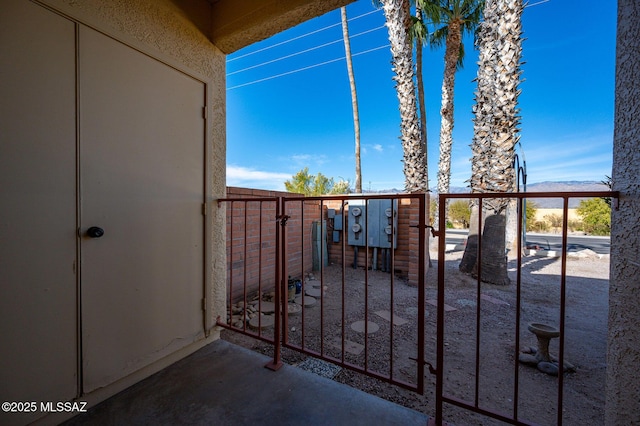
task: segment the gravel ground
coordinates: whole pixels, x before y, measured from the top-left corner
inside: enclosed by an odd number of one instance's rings
[[[457,271],[461,251],[446,254],[445,295],[444,392],[448,395],[473,402],[477,380],[479,407],[512,415],[514,403],[514,370],[518,364],[518,418],[545,425],[557,424],[558,378],[543,373],[532,367],[517,363],[518,352],[538,345],[535,336],[527,330],[527,323],[536,322],[558,327],[560,322],[560,260],[556,258],[524,257],[521,284],[521,320],[519,349],[515,347],[516,299],[516,261],[511,261],[509,267],[512,284],[508,286],[481,285],[479,309],[477,281]],[[317,276],[305,279],[305,288],[325,286],[322,302],[304,309],[301,314],[289,316],[289,344],[341,360],[344,345],[344,362],[380,375],[389,376],[413,386],[416,382],[417,334],[417,288],[384,272],[344,269],[345,287],[341,286],[343,270],[335,265],[325,269],[322,283]],[[575,371],[563,375],[563,423],[567,425],[602,424],[604,420],[604,387],[605,383],[609,260],[587,251],[567,259],[564,359],[575,367]],[[308,356],[298,351],[284,348],[282,353],[283,361],[413,409],[433,415],[435,404],[435,377],[425,368],[425,391],[421,394]],[[425,359],[436,365],[436,314],[437,262],[428,271],[426,290]],[[445,404],[444,418],[457,425],[492,425],[500,422]],[[271,356],[272,345],[225,329],[221,335],[227,340]],[[368,334],[351,326],[364,319],[365,299],[368,306]],[[476,377],[476,337],[480,335],[479,353],[480,369]],[[550,354],[559,354],[558,339],[552,339]],[[273,331],[263,330],[266,336]]]

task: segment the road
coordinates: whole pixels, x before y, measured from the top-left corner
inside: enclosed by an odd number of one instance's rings
[[[610,237],[575,235],[568,235],[567,239],[568,251],[577,251],[585,249],[589,249],[599,254],[610,254]],[[559,251],[562,247],[562,237],[558,234],[550,234],[528,233],[526,235],[527,245],[538,245],[540,248]],[[468,230],[453,230],[449,229],[446,233],[446,242],[449,244],[463,244],[467,236]]]

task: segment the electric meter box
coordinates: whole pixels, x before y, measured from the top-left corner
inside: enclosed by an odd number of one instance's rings
[[[348,216],[348,244],[355,246],[365,246],[381,248],[396,248],[397,244],[397,200],[387,199],[380,199],[360,200],[349,200]]]

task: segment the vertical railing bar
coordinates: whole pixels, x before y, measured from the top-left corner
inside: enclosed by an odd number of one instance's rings
[[[482,220],[483,214],[483,199],[479,197],[478,220],[478,239],[477,262],[477,289],[476,312],[476,331],[475,354],[475,376],[474,381],[475,385],[474,396],[474,405],[477,409],[479,406],[479,385],[480,373],[479,369],[480,359],[480,339],[481,335],[480,330],[481,288],[482,266],[482,244],[483,224]]]
[[[277,211],[277,201],[271,208],[267,208],[265,214],[266,219],[265,222],[265,233],[269,238],[269,233],[271,232],[272,228],[269,226],[271,222],[270,218],[272,217],[268,212],[272,212],[274,218],[278,215]],[[274,265],[277,270],[277,263],[278,259],[277,254],[278,247],[277,246],[277,234],[275,234],[270,237],[274,240],[270,242],[273,243],[273,247],[274,251],[272,255],[275,263]],[[260,297],[261,301],[259,302],[262,303],[262,298],[263,294],[261,292]],[[262,311],[261,307],[257,315],[260,315]],[[270,281],[267,277],[267,283]],[[277,285],[277,279],[276,281],[276,287]]]
[[[258,284],[258,330],[262,329],[261,307],[262,291],[262,253],[263,255],[262,246],[262,226],[263,210],[263,206],[264,200],[259,200],[258,223]]]
[[[319,250],[320,254],[319,257],[320,279],[320,354],[324,357],[324,300],[323,296],[324,292],[324,266],[323,233],[324,229],[323,222],[323,218],[324,200],[320,200],[319,225],[320,223],[319,237],[320,245]],[[304,292],[302,295],[304,301]]]
[[[344,198],[341,202],[342,230],[341,241],[341,255],[342,259],[341,266],[341,289],[342,293],[341,302],[341,343],[341,362],[345,363],[345,319],[346,321],[345,312],[345,298],[346,294],[345,287],[346,278],[345,274],[346,258],[346,245],[348,236],[347,231],[347,216],[345,213],[345,202]]]
[[[418,241],[419,245],[418,254],[419,261],[418,268],[418,352],[417,356],[418,362],[418,375],[417,390],[421,395],[424,390],[424,376],[425,354],[425,277],[426,273],[425,269],[426,261],[426,248],[427,240],[425,235],[427,231],[426,227],[427,223],[426,217],[428,193],[423,193],[418,197],[419,213]],[[395,233],[392,232],[392,248],[393,246]]]
[[[443,425],[443,395],[444,359],[444,323],[445,275],[445,261],[444,257],[445,247],[445,234],[446,223],[444,206],[447,199],[446,194],[439,194],[438,211],[438,234],[438,276],[437,299],[437,326],[436,330],[437,338],[437,347],[436,362],[437,366],[436,375],[436,405],[435,409],[436,419],[436,425]]]
[[[230,221],[230,242],[229,247],[230,251],[229,256],[230,260],[229,269],[229,293],[227,296],[228,300],[229,320],[229,325],[233,326],[233,312],[232,305],[233,283],[233,255],[234,241],[233,237],[234,235],[233,228],[234,222],[233,217],[234,207],[234,203],[232,200],[230,203],[230,215],[229,213]]]
[[[299,200],[300,217],[300,221],[301,261],[301,274],[302,278],[301,297],[301,347],[303,351],[305,347],[306,337],[305,329],[306,330],[305,324],[306,312],[304,300],[306,288],[304,281],[304,246],[305,248],[304,239],[304,221],[305,217],[304,212],[305,207],[304,202],[304,198]]]
[[[281,224],[282,234],[282,256],[283,270],[281,288],[281,293],[283,296],[281,299],[281,308],[280,315],[282,319],[282,340],[284,344],[288,344],[288,285],[289,268],[288,255],[289,250],[288,243],[287,229],[286,225],[287,221],[286,220]],[[287,197],[281,197],[281,202],[282,208],[281,215],[288,220],[291,218],[286,214],[287,210]]]
[[[394,358],[393,343],[393,336],[394,326],[393,322],[394,316],[394,276],[393,269],[391,269],[390,274],[390,328],[389,339],[390,337],[389,348],[390,359],[389,366],[389,374],[390,380],[393,380],[393,362]],[[394,247],[394,235],[395,231],[394,222],[394,198],[390,198],[391,206],[391,239],[390,250],[393,257]],[[383,266],[385,261],[385,260],[383,256],[382,261]]]
[[[299,200],[300,216],[300,250],[301,254],[300,259],[300,281],[300,316],[301,320],[300,325],[301,330],[300,331],[300,346],[304,351],[305,332],[304,319],[306,314],[304,307],[304,293],[305,289],[304,278],[304,198],[292,201],[292,204]],[[286,316],[289,317],[289,295],[288,291],[289,285],[289,276],[288,272],[286,276],[287,284],[287,306]],[[295,208],[291,208],[291,219],[293,219]],[[286,328],[287,342],[289,335],[289,327]],[[295,294],[294,299],[295,301]]]
[[[245,333],[247,329],[246,312],[247,286],[247,267],[248,269],[247,260],[248,231],[247,228],[247,218],[249,206],[250,201],[244,201],[244,241],[243,248],[244,258],[243,281],[243,294],[242,298],[243,304],[242,316],[243,326],[243,330]],[[261,331],[258,331],[258,335],[261,335]]]
[[[521,281],[522,257],[523,243],[522,239],[524,218],[526,217],[525,198],[524,196],[519,195],[517,199],[518,203],[517,242],[516,301],[516,317],[515,332],[514,365],[514,391],[512,399],[513,401],[513,417],[516,421],[518,417],[519,383],[519,365],[520,331],[520,324],[521,318],[520,314],[521,306]]]
[[[369,219],[369,199],[366,197],[364,201],[365,205],[366,217],[364,218],[367,225],[364,230],[365,246],[365,276],[364,307],[365,308],[364,315],[364,370],[368,372],[368,357],[369,359],[368,350],[368,287],[369,255],[368,233],[369,231],[369,225],[371,222]]]
[[[288,218],[286,212],[287,199],[284,197],[279,197],[281,208],[280,212],[281,252],[281,258],[282,270],[279,284],[280,290],[280,302],[275,313],[280,319],[281,323],[280,331],[282,344],[285,345],[288,343],[288,338],[287,309],[288,297],[287,278],[289,274],[288,255],[288,239],[286,226]]]
[[[284,327],[283,323],[282,308],[282,304],[286,297],[283,288],[287,276],[286,249],[286,241],[284,220],[285,210],[285,199],[279,195],[277,203],[278,207],[277,217],[278,218],[277,229],[279,237],[279,241],[277,245],[277,250],[279,254],[278,262],[280,266],[278,278],[276,285],[276,292],[275,313],[276,317],[275,322],[275,329],[278,333],[278,338],[276,339],[278,346],[278,357],[280,362],[281,345],[287,342],[286,336],[283,332]]]
[[[564,368],[564,356],[566,301],[566,279],[567,257],[568,221],[568,211],[569,197],[565,195],[563,198],[563,213],[562,236],[561,280],[560,321],[559,351],[558,362],[558,387],[557,416],[557,425],[562,426],[563,408]]]
[[[273,361],[265,366],[270,369],[277,370],[282,366],[281,355],[281,326],[281,294],[283,267],[284,250],[283,239],[282,210],[282,197],[277,197],[276,201],[275,230],[275,266],[275,290],[274,313],[275,317],[274,322],[274,350]]]

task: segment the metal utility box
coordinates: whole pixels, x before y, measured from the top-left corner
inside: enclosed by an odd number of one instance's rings
[[[342,210],[338,209],[327,209],[327,217],[329,221],[329,228],[333,228],[332,235],[332,242],[336,243],[340,242],[340,236],[343,229],[343,219]]]
[[[397,244],[397,226],[398,222],[397,205],[397,200],[387,199],[372,199],[367,201],[363,200],[349,200],[348,225],[348,244],[355,246],[365,246],[381,248],[396,248]]]
[[[317,271],[321,269],[320,265],[328,266],[327,238],[327,230],[326,221],[313,221],[312,236],[313,245],[312,254],[313,270]]]
[[[367,215],[366,200],[359,200],[356,199],[348,201],[348,217],[347,221],[348,237],[348,244],[355,246],[365,246],[366,244],[365,238],[366,232],[366,217]]]

